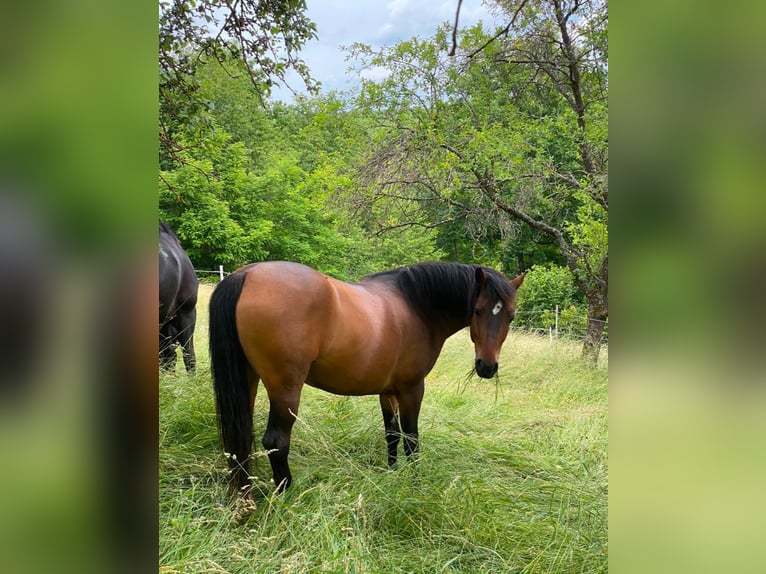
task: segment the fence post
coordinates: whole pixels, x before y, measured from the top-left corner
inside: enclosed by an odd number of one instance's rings
[[[219,265],[219,273],[220,281],[223,281],[224,277],[224,270],[223,265]]]
[[[559,320],[559,308],[558,303],[555,307],[555,335],[557,339],[559,336],[559,330],[558,326]]]

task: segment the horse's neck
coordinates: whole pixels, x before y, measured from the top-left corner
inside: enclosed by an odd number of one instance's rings
[[[463,302],[457,301],[454,304],[446,305],[442,308],[435,307],[429,310],[427,314],[431,329],[434,336],[443,343],[446,339],[464,328],[470,325],[470,311]]]
[[[417,289],[410,289],[394,276],[387,274],[374,278],[371,282],[376,285],[384,285],[395,290],[406,300],[412,311],[419,315],[435,341],[442,343],[447,338],[470,324],[472,309],[469,301],[473,295],[472,277],[465,277],[463,284],[457,272],[458,277],[453,276],[449,277],[447,286],[433,278]],[[457,281],[456,285],[451,281]]]
[[[445,340],[462,329],[470,325],[470,321],[462,317],[460,318],[454,318],[451,320],[445,318],[434,325],[433,332],[436,338],[436,339],[440,341],[440,345],[443,344]]]

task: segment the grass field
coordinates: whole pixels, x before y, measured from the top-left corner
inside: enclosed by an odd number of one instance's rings
[[[340,397],[305,387],[289,456],[295,483],[284,496],[272,495],[271,471],[265,454],[254,461],[258,508],[244,524],[238,524],[226,495],[226,463],[219,445],[207,355],[207,302],[212,288],[202,286],[196,339],[199,369],[195,378],[182,373],[160,377],[160,572],[377,573],[408,572],[527,573],[607,573],[607,367],[589,368],[579,362],[579,345],[516,332],[510,334],[502,352],[499,382],[465,378],[473,362],[473,349],[466,331],[449,339],[436,366],[428,378],[420,420],[421,458],[416,464],[402,464],[394,473],[386,469],[386,450],[377,397]],[[266,424],[267,400],[262,386],[256,402],[255,445],[257,449]]]

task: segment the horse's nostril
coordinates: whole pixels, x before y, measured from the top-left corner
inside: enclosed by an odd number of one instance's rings
[[[498,363],[489,364],[485,363],[482,359],[476,359],[475,364],[475,368],[476,372],[480,377],[485,378],[489,378],[494,377],[498,370]]]

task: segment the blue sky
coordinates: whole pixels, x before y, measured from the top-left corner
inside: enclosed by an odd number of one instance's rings
[[[349,46],[355,42],[361,42],[375,46],[391,45],[414,36],[426,37],[432,35],[440,24],[446,21],[453,23],[458,0],[307,0],[307,14],[317,26],[318,39],[307,44],[302,51],[302,57],[309,67],[313,77],[321,82],[323,91],[338,90],[347,90],[356,85],[356,78],[347,71],[349,65],[340,46]],[[459,24],[460,28],[469,27],[482,19],[490,30],[498,23],[482,0],[463,0]],[[273,89],[272,98],[292,101],[292,94],[285,88]],[[295,91],[301,91],[305,88],[296,75],[289,75],[288,80]]]

